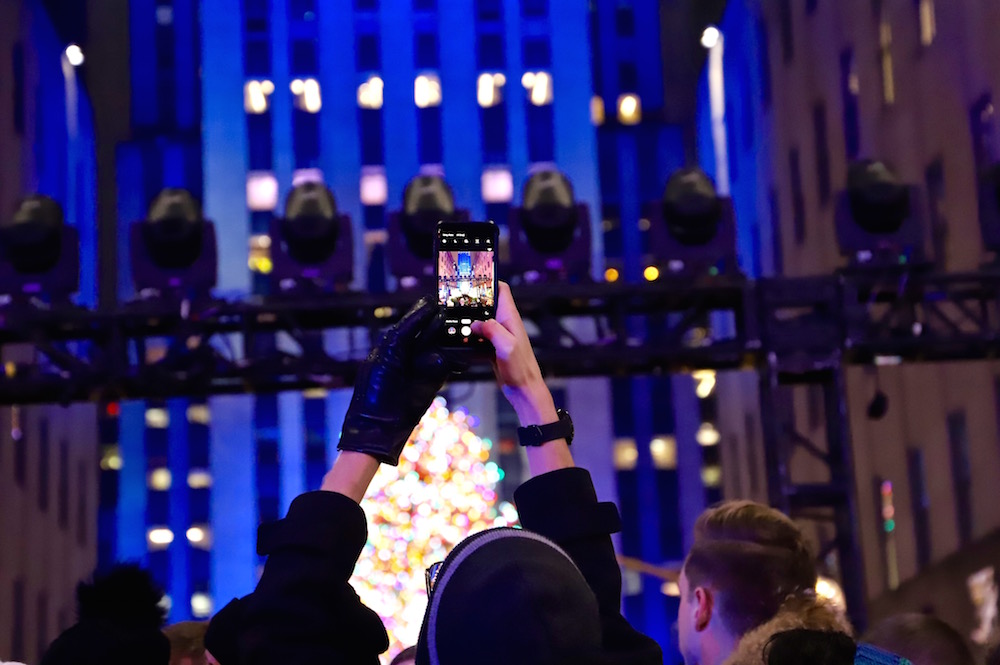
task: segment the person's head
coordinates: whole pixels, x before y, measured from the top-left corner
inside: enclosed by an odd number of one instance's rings
[[[679,647],[687,665],[717,665],[731,653],[743,635],[773,618],[790,597],[814,593],[817,576],[814,561],[801,531],[788,517],[776,510],[751,501],[729,501],[704,511],[695,524],[693,545],[685,561],[680,580]]]
[[[208,621],[187,621],[167,626],[163,631],[170,643],[170,665],[206,665],[205,645],[204,640],[208,625]]]
[[[975,660],[970,648],[960,633],[940,619],[931,615],[916,613],[908,613],[890,617],[880,622],[864,636],[862,640],[906,658],[916,665],[973,665]]]
[[[595,662],[602,652],[601,621],[596,596],[571,558],[554,543],[530,531],[505,527],[487,530],[468,537],[452,550],[431,581],[427,608],[417,645],[416,665],[465,665],[473,654],[478,665],[548,665],[552,663]],[[483,628],[488,626],[488,635],[484,638]]]
[[[118,566],[105,576],[98,577],[90,584],[82,583],[77,587],[78,622],[65,631],[51,644],[42,658],[40,665],[132,665],[139,662],[148,665],[169,665],[170,647],[167,637],[162,633],[164,613],[160,603],[164,595],[147,572],[134,565]]]
[[[203,638],[208,665],[233,665],[239,662],[239,636],[243,618],[243,602],[250,596],[242,598],[235,598],[228,603],[211,618]]]
[[[406,648],[399,652],[391,661],[390,665],[414,665],[416,658],[417,647],[415,645]]]

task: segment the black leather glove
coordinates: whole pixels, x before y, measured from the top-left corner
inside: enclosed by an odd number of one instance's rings
[[[437,333],[442,324],[438,305],[423,297],[404,317],[387,331],[363,363],[358,375],[352,400],[345,418],[338,449],[365,453],[386,464],[396,465],[406,442],[450,374],[462,368],[457,361],[442,354],[436,344]]]

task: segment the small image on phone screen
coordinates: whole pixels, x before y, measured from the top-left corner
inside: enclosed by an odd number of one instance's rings
[[[484,342],[481,338],[472,334],[472,321],[489,319],[495,316],[497,289],[496,253],[498,238],[496,226],[492,223],[476,222],[461,223],[443,222],[438,225],[437,238],[437,288],[438,302],[445,311],[444,343],[450,346],[465,346]]]

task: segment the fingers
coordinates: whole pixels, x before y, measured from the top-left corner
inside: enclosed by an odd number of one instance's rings
[[[495,319],[490,319],[485,321],[474,321],[472,326],[473,332],[482,336],[491,342],[496,351],[498,357],[503,358],[508,358],[514,349],[517,337],[509,330]]]
[[[521,323],[521,318],[514,302],[511,290],[509,286],[506,282],[501,281],[498,283],[499,293],[496,319],[509,330],[514,326]]]
[[[399,344],[407,345],[413,342],[434,318],[438,312],[438,305],[426,297],[423,297],[393,326],[385,334],[379,346],[385,350],[395,347]]]

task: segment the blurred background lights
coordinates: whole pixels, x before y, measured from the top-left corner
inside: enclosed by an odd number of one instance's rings
[[[523,87],[529,92],[529,99],[532,104],[536,106],[543,106],[551,103],[553,99],[552,78],[550,74],[542,71],[543,72],[525,72],[521,79]]]
[[[199,592],[191,595],[191,611],[193,616],[197,618],[206,618],[212,615],[213,609],[213,604],[211,598],[208,594]]]
[[[721,35],[721,31],[715,26],[711,25],[706,27],[702,34],[701,41],[702,46],[707,49],[711,49],[718,45]]]
[[[621,95],[618,99],[618,120],[624,125],[637,125],[641,120],[641,103],[638,95],[631,93]]]
[[[78,67],[83,64],[85,59],[81,48],[76,44],[69,44],[65,50],[65,55],[68,63],[74,67]]]
[[[426,603],[424,572],[432,563],[443,561],[452,548],[469,534],[497,526],[508,526],[517,523],[517,512],[511,504],[497,501],[496,484],[505,477],[503,469],[489,459],[492,442],[477,435],[473,429],[477,421],[463,409],[451,411],[443,398],[438,397],[415,429],[397,467],[381,466],[362,505],[367,517],[369,538],[356,566],[351,582],[364,603],[382,617],[390,638],[389,658],[404,647],[416,643]]]
[[[384,84],[382,79],[376,75],[371,75],[368,79],[360,84],[357,91],[357,102],[359,107],[365,109],[382,109]]]
[[[496,106],[502,102],[503,98],[503,88],[506,83],[506,77],[501,73],[481,73],[477,80],[477,100],[479,105],[484,108],[488,108]]]
[[[415,103],[418,108],[426,108],[440,106],[442,99],[442,94],[441,83],[438,75],[432,73],[420,74],[415,78],[414,89],[414,99]]]

